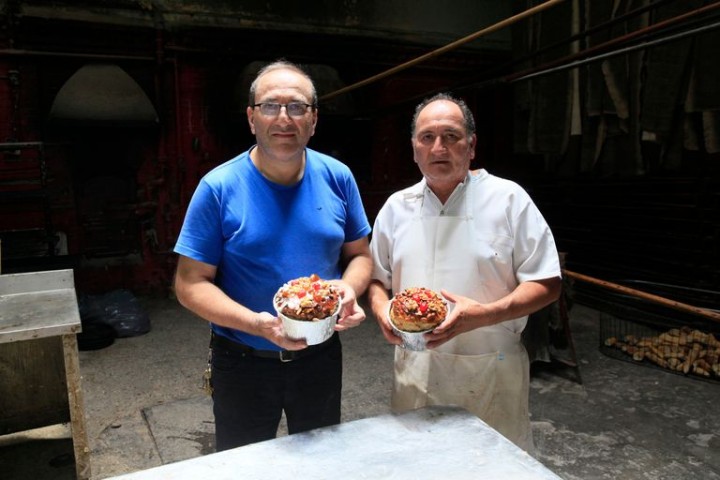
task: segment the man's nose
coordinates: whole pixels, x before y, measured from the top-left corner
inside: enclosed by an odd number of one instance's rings
[[[281,119],[286,122],[290,122],[291,121],[291,117],[288,113],[286,105],[280,105],[280,109],[277,116],[278,119]]]
[[[432,149],[433,151],[444,150],[446,149],[446,147],[442,138],[443,137],[438,136],[433,143]]]

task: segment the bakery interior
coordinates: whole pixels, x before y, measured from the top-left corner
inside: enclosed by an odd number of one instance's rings
[[[370,222],[388,195],[420,179],[408,141],[413,108],[421,99],[446,90],[463,97],[476,114],[478,145],[474,166],[516,181],[528,191],[551,226],[564,266],[564,288],[561,300],[534,315],[524,336],[532,360],[531,411],[537,460],[562,479],[720,479],[720,365],[633,360],[631,339],[671,336],[712,349],[720,335],[720,67],[712,58],[720,37],[720,2],[689,0],[587,2],[579,0],[451,2],[442,6],[423,0],[312,3],[149,0],[55,1],[0,0],[0,321],[13,323],[8,305],[20,276],[34,296],[65,289],[73,294],[76,343],[68,345],[67,332],[44,341],[16,335],[0,322],[0,477],[4,479],[110,478],[213,453],[211,403],[200,387],[207,351],[208,325],[179,306],[170,289],[176,260],[172,250],[189,198],[202,175],[253,144],[244,115],[248,84],[260,64],[282,57],[307,66],[320,94],[320,121],[309,147],[335,155],[354,171]],[[388,414],[393,352],[369,317],[359,328],[344,333],[344,423]]]

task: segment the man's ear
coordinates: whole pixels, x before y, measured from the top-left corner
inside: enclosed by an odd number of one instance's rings
[[[247,107],[247,117],[251,133],[255,136],[254,119],[254,113],[255,109],[251,107]]]
[[[310,136],[313,136],[315,132],[318,120],[318,111],[317,107],[315,107],[312,112],[313,119],[312,124]]]

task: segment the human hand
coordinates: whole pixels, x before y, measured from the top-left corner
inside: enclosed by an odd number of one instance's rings
[[[277,317],[267,312],[260,312],[254,319],[255,334],[268,340],[286,350],[300,350],[308,347],[307,343],[304,339],[296,340],[287,337],[281,320]]]
[[[477,313],[478,309],[482,308],[482,304],[468,297],[452,294],[445,290],[441,290],[441,295],[452,305],[448,305],[448,314],[445,320],[431,332],[424,335],[427,342],[427,348],[435,348],[445,343],[460,334],[472,330],[478,327],[471,320],[471,310],[475,316]]]
[[[389,307],[391,299],[382,303],[382,308],[378,311],[374,311],[376,320],[385,339],[391,344],[398,345],[402,345],[402,340],[394,331],[388,317]]]
[[[341,306],[338,320],[335,326],[335,331],[343,331],[357,326],[366,319],[366,315],[364,309],[358,304],[356,294],[353,288],[345,282],[341,280],[334,280],[330,282],[339,288],[341,297]]]

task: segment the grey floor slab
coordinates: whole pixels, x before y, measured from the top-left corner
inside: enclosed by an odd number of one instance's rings
[[[720,384],[697,380],[613,359],[598,351],[598,312],[576,304],[570,314],[583,383],[573,382],[571,370],[536,368],[531,382],[530,401],[537,459],[564,480],[696,480],[720,480]],[[142,336],[118,339],[113,345],[101,350],[80,352],[93,480],[98,480],[152,468],[196,455],[200,456],[212,449],[210,403],[199,387],[206,360],[209,330],[206,323],[183,309],[172,299],[143,299],[143,306],[151,317],[152,331]],[[342,334],[344,350],[343,422],[368,418],[389,413],[393,349],[384,340],[372,318],[359,327]],[[4,480],[64,480],[73,478],[73,468],[62,464],[73,446],[58,433],[10,445],[0,436],[0,477]]]

